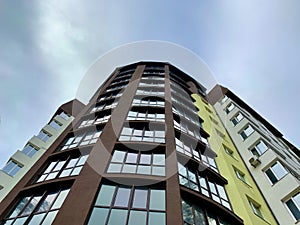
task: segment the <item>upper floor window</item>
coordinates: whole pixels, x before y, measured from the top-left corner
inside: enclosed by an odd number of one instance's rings
[[[166,202],[165,190],[160,188],[150,187],[119,186],[117,186],[106,184],[102,184],[90,217],[87,225],[131,225],[136,224],[147,225],[166,225]]]
[[[300,194],[299,192],[293,196],[287,201],[285,203],[291,213],[297,222],[298,221],[300,220]]]
[[[147,99],[133,99],[133,101],[132,105],[135,106],[149,106],[160,107],[164,107],[165,103],[164,105],[164,100],[162,99],[153,99],[149,98]]]
[[[163,113],[152,113],[148,111],[143,112],[129,111],[127,118],[127,120],[146,120],[155,121],[164,122],[165,120],[165,114]]]
[[[231,207],[224,187],[208,179],[207,178],[196,171],[193,171],[179,163],[178,162],[179,182],[180,184],[192,189],[203,194],[204,195],[212,199],[222,205],[231,210]]]
[[[262,140],[260,140],[260,141],[256,143],[250,151],[251,151],[253,155],[259,156],[263,154],[268,148],[264,141]]]
[[[279,161],[276,161],[271,167],[265,171],[265,173],[271,182],[273,184],[274,184],[286,175],[288,172],[282,165]]]
[[[63,159],[61,159],[51,162],[48,166],[39,177],[37,181],[37,182],[41,182],[47,180],[64,177],[78,175],[87,159],[88,155],[83,155],[85,156],[80,156]]]
[[[216,172],[218,172],[217,166],[214,159],[213,158],[208,156],[201,153],[201,151],[196,150],[191,144],[189,145],[176,138],[175,139],[176,145],[176,149],[177,151],[182,153],[197,160],[197,161],[201,161],[203,163],[208,166]]]
[[[78,128],[87,127],[93,125],[95,125],[107,123],[111,116],[112,115],[109,115],[105,116],[98,116],[95,118],[83,120],[80,124]]]
[[[22,198],[17,204],[11,212],[5,219],[3,224],[21,224],[48,225],[52,223],[69,192],[70,189],[62,189],[54,191],[47,191],[43,193],[32,194]]]
[[[226,153],[232,157],[235,158],[234,155],[234,154],[233,150],[232,150],[226,146],[224,144],[223,147]]]
[[[240,135],[244,141],[245,140],[254,132],[254,130],[251,125],[246,126],[240,133]]]
[[[113,154],[112,158],[107,171],[109,173],[128,173],[148,175],[165,176],[165,155],[156,153],[130,152],[125,151],[115,150]]]
[[[79,134],[76,136],[70,137],[66,140],[61,149],[62,150],[74,148],[80,146],[82,146],[96,143],[100,136],[102,132],[102,130],[93,130],[95,131],[90,131],[85,133]]]
[[[248,182],[247,181],[244,173],[236,169],[235,168],[235,173],[237,177],[238,178],[245,183],[248,184]]]
[[[255,214],[261,218],[264,219],[263,215],[261,211],[261,207],[260,205],[256,203],[251,200],[249,200],[249,205],[250,203],[251,208],[254,213]]]
[[[37,136],[39,139],[45,142],[52,136],[46,132],[42,130],[41,130],[39,134]]]
[[[146,128],[142,129],[138,129],[126,127],[124,127],[119,138],[120,141],[141,141],[150,142],[165,143],[165,131],[163,130],[147,130]]]
[[[4,167],[2,170],[4,172],[11,176],[15,176],[17,173],[22,167],[21,165],[14,161],[10,160]]]
[[[225,103],[227,100],[228,98],[225,94],[224,96],[221,100],[221,104]]]
[[[236,106],[232,103],[230,103],[226,108],[225,110],[228,115],[235,107]]]
[[[31,144],[27,144],[23,149],[22,152],[28,156],[31,157],[37,153],[38,149],[32,145]]]
[[[66,112],[61,112],[60,115],[63,119],[68,120],[70,117],[71,116],[65,113]]]
[[[234,126],[236,125],[244,118],[242,114],[240,112],[234,116],[231,120]]]
[[[94,113],[99,111],[111,109],[115,108],[117,106],[118,102],[115,102],[111,103],[105,103],[98,105],[98,104],[91,109],[90,113]]]
[[[63,125],[54,120],[52,120],[49,124],[50,126],[57,130],[59,130],[61,127]]]

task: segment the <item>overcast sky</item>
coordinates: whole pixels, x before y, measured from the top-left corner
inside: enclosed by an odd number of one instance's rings
[[[59,106],[75,97],[79,85],[90,65],[100,56],[111,49],[129,42],[145,40],[160,40],[172,42],[190,49],[206,62],[212,71],[217,81],[233,91],[283,133],[285,137],[298,147],[300,143],[298,127],[300,123],[299,112],[299,100],[300,28],[300,2],[296,0],[267,0],[231,1],[227,0],[191,1],[157,1],[124,0],[114,1],[60,1],[0,1],[0,123],[0,167],[2,167],[12,154],[18,149],[22,149],[28,140],[46,124]],[[107,73],[99,76],[107,77]]]

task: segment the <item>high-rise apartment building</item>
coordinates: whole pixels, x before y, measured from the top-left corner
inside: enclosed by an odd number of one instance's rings
[[[265,198],[267,203],[273,212],[277,220],[281,224],[300,224],[300,171],[299,150],[284,139],[282,134],[236,95],[228,89],[221,86],[216,86],[210,93],[210,99],[223,124],[224,124],[230,136],[245,164],[260,190]]]
[[[159,62],[140,62],[117,68],[98,89],[89,102],[62,133],[8,194],[0,204],[0,216],[1,224],[23,224],[44,225],[48,224],[129,225],[139,224],[148,225],[173,225],[180,224],[193,225],[260,225],[279,224],[279,220],[267,199],[262,188],[249,167],[229,131],[223,126],[224,122],[207,97],[206,89],[197,81],[171,64]]]

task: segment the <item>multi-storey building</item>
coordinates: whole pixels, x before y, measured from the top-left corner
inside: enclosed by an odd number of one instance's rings
[[[251,225],[278,224],[263,196],[214,110],[208,102],[205,88],[191,77],[169,63],[151,62],[141,62],[117,68],[99,88],[89,102],[75,118],[72,125],[67,127],[48,149],[15,186],[0,204],[0,220],[4,225],[13,224],[52,224],[57,225],[64,224],[113,225],[132,224],[157,225],[195,224],[204,225]]]
[[[210,93],[210,99],[219,116],[231,138],[250,173],[263,194],[266,201],[279,223],[283,225],[288,224],[300,224],[300,175],[299,150],[284,139],[282,134],[236,95],[228,89],[221,86],[216,86]]]
[[[0,171],[0,202],[11,190],[20,180],[36,162],[47,150],[52,144],[71,123],[74,118],[73,115],[76,111],[72,111],[72,106],[75,105],[79,107],[81,104],[78,100],[74,100],[64,104],[60,107],[58,109],[49,123],[42,128],[38,135],[33,136],[26,144],[22,150],[17,150],[10,158],[4,167]]]

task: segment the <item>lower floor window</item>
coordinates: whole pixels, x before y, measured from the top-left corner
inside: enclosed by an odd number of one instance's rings
[[[34,225],[50,225],[55,218],[60,208],[69,192],[69,189],[59,189],[61,190],[49,191],[45,191],[45,192],[23,197],[17,204],[6,218],[3,224],[8,225],[12,224],[19,225],[23,224]]]
[[[91,215],[89,220],[88,225],[137,225],[135,224],[144,225],[165,225],[166,223],[165,190],[160,188],[145,187],[123,186],[103,184],[98,195]]]
[[[182,199],[182,210],[184,225],[233,225],[233,223],[228,222],[222,218],[198,206],[187,201]]]

